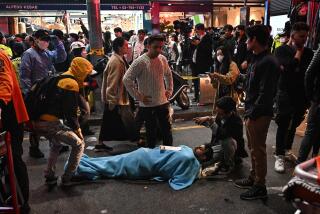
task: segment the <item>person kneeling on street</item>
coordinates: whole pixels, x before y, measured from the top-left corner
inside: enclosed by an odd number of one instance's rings
[[[212,175],[217,173],[222,174],[227,174],[231,172],[235,165],[235,163],[239,163],[243,160],[241,158],[249,157],[244,147],[243,130],[243,124],[242,120],[237,112],[236,107],[236,102],[230,97],[226,96],[221,98],[217,102],[216,106],[217,115],[215,119],[212,117],[205,117],[195,118],[194,120],[197,124],[206,126],[212,128],[212,135],[211,142],[207,144],[201,146],[198,148],[205,148],[212,147],[214,154],[212,160],[203,166],[208,168],[204,172],[205,175]]]
[[[45,171],[46,184],[53,185],[57,183],[57,176],[55,176],[55,167],[59,153],[63,143],[71,146],[71,152],[63,174],[59,180],[59,184],[62,186],[67,185],[80,178],[74,175],[76,169],[83,154],[84,148],[84,139],[80,127],[77,114],[78,108],[78,104],[79,88],[81,88],[85,79],[92,71],[93,67],[89,61],[80,57],[74,58],[68,71],[60,75],[68,76],[64,78],[60,78],[57,84],[57,96],[51,97],[48,99],[55,99],[54,105],[49,105],[41,112],[44,112],[34,124],[34,129],[38,134],[46,137],[50,143],[50,150],[47,168]],[[63,120],[67,121],[68,126],[67,126],[60,121]]]

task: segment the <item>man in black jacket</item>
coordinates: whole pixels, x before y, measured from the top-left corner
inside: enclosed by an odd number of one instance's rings
[[[192,72],[192,76],[196,77],[200,74],[205,74],[206,72],[210,72],[210,69],[213,63],[212,52],[212,40],[209,34],[206,34],[204,24],[198,24],[195,26],[195,30],[199,40],[195,40],[194,43],[196,45],[196,49],[194,52],[193,57]],[[199,100],[199,86],[200,82],[199,79],[195,79],[194,81],[193,79],[194,87],[195,99],[194,101],[198,102]]]
[[[306,161],[310,152],[310,151],[313,146],[313,152],[312,156],[317,156],[319,151],[320,143],[320,74],[319,70],[320,62],[320,49],[319,47],[313,58],[306,72],[305,77],[305,88],[307,99],[312,102],[309,111],[307,123],[307,126],[304,137],[301,143],[297,163],[300,163]]]
[[[309,26],[301,21],[293,25],[291,33],[291,39],[288,44],[281,46],[275,50],[275,56],[278,59],[281,66],[276,102],[277,106],[277,111],[276,122],[278,125],[276,140],[276,152],[275,171],[281,173],[285,171],[285,166],[284,162],[285,156],[291,160],[297,160],[291,150],[294,139],[296,129],[304,119],[304,116],[308,107],[309,103],[305,94],[304,85],[304,81],[305,73],[313,57],[313,52],[310,48],[304,47],[307,40],[309,30]]]
[[[210,117],[206,117],[194,118],[194,120],[197,124],[206,126],[212,128],[212,135],[211,142],[204,147],[212,147],[216,154],[213,159],[211,163],[219,163],[219,166],[217,170],[221,170],[225,172],[230,172],[234,166],[235,160],[237,158],[244,158],[248,156],[247,152],[246,152],[244,147],[243,128],[243,122],[237,111],[236,107],[236,103],[231,97],[225,96],[216,101],[216,108],[217,114],[216,118]]]
[[[235,186],[242,188],[250,188],[247,192],[241,194],[240,199],[247,200],[262,199],[267,197],[267,192],[265,184],[265,180],[267,172],[266,140],[269,126],[273,115],[273,102],[276,91],[279,69],[275,58],[270,55],[267,48],[269,35],[267,27],[262,25],[255,25],[247,29],[247,49],[253,51],[253,56],[249,65],[248,68],[246,87],[245,114],[244,113],[249,150],[250,148],[252,167],[250,177],[235,182]]]

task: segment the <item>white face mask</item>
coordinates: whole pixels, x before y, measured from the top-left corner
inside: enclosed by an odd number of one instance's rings
[[[281,37],[280,40],[281,43],[285,43],[287,39],[285,38],[287,37]]]
[[[221,64],[224,58],[224,56],[219,55],[218,57],[217,55],[217,59]]]

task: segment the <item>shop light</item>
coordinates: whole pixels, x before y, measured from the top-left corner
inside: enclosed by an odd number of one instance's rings
[[[169,3],[168,6],[171,6],[173,4]]]
[[[204,6],[204,4],[202,3],[199,5]]]

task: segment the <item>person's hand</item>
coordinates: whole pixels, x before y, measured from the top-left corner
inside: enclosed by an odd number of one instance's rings
[[[241,64],[241,69],[246,70],[248,67],[248,63],[249,62],[245,61]]]
[[[171,96],[171,92],[169,91],[165,91],[165,95],[168,100],[169,100]]]
[[[84,140],[84,138],[82,134],[80,127],[79,129],[75,130],[74,131],[75,134],[82,140]]]
[[[218,75],[218,73],[216,72],[212,73],[209,73],[209,77],[212,79],[215,79]]]
[[[208,117],[196,117],[198,118],[194,118],[193,120],[196,124],[201,125],[206,122],[210,120],[210,118]]]

